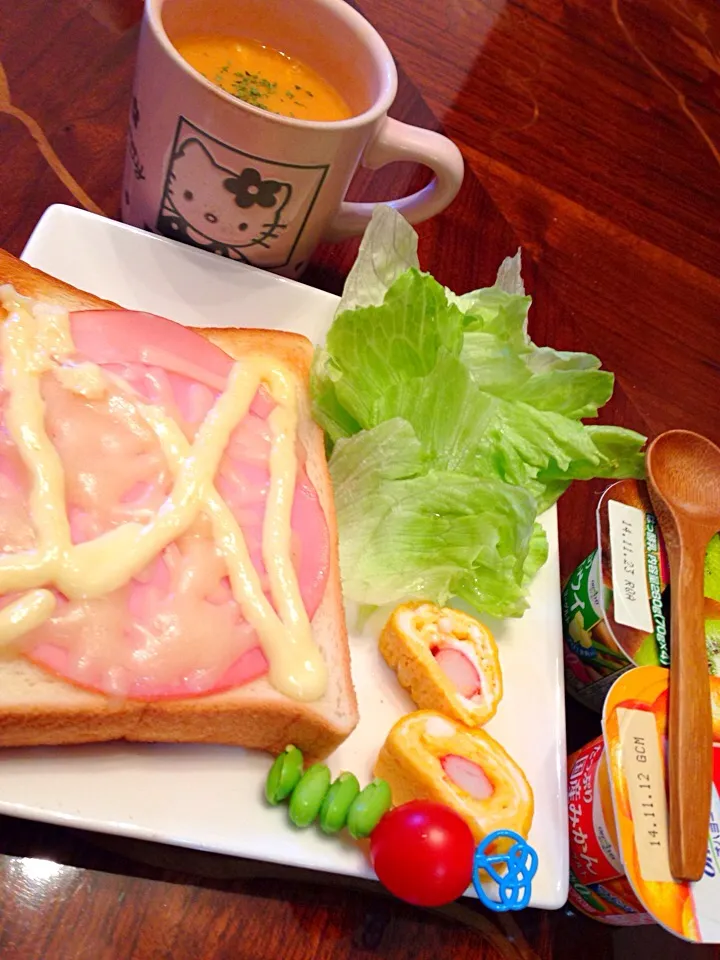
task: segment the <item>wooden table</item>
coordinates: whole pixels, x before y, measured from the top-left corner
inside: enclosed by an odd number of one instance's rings
[[[531,333],[538,342],[595,352],[617,376],[616,393],[603,416],[651,434],[669,427],[690,426],[720,442],[720,7],[712,0],[360,0],[360,8],[384,35],[401,68],[401,87],[394,115],[450,134],[465,153],[467,172],[461,195],[448,211],[420,228],[422,264],[458,293],[491,281],[500,258],[523,246],[527,284],[534,297]],[[494,918],[464,905],[433,913],[414,910],[382,895],[377,886],[356,887],[328,877],[280,873],[271,868],[0,818],[0,958],[30,960],[311,960],[375,957],[403,960],[549,958],[720,956],[716,948],[690,948],[653,927],[613,930],[563,911]],[[141,0],[25,0],[5,5],[0,42],[1,245],[18,254],[45,207],[60,201],[117,216],[126,121]],[[575,486],[561,501],[562,562],[565,574],[580,560],[601,482]],[[401,194],[422,181],[422,172],[398,166],[374,177],[359,176],[353,194],[371,199]],[[320,250],[305,278],[336,292],[356,250],[351,243]],[[596,730],[596,719],[569,706],[569,743],[578,746]]]

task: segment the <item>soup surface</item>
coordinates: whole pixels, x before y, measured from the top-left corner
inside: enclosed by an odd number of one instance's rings
[[[336,121],[348,118],[352,115],[347,103],[334,87],[310,66],[273,48],[251,39],[217,35],[193,36],[174,40],[175,47],[184,59],[207,79],[229,93],[259,108],[297,119],[324,121]]]

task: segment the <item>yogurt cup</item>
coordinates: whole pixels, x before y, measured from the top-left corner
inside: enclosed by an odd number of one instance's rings
[[[613,809],[606,750],[604,739],[601,735],[569,757],[568,764],[568,805],[570,848],[570,885],[568,900],[577,911],[606,924],[618,926],[636,926],[656,923],[637,898],[624,872],[620,855]]]
[[[695,883],[677,882],[671,875],[669,860],[666,749],[667,737],[668,669],[646,666],[627,671],[615,682],[606,699],[603,714],[603,735],[570,756],[568,764],[568,805],[571,872],[569,902],[579,912],[610,925],[635,926],[658,923],[677,936],[692,942],[720,943],[720,748],[719,705],[714,702],[714,766],[711,812],[708,828],[706,862],[703,877]]]
[[[562,598],[566,688],[571,695],[591,709],[601,711],[608,691],[618,677],[633,666],[665,666],[669,665],[670,597],[669,571],[664,546],[645,483],[637,480],[623,480],[612,485],[602,495],[597,510],[596,540],[591,552],[565,583]],[[705,567],[705,620],[709,671],[720,677],[720,535],[716,535],[709,544]]]

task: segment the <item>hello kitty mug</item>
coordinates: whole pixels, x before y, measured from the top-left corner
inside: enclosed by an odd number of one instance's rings
[[[374,170],[395,160],[417,161],[434,171],[432,183],[413,195],[389,202],[414,224],[442,211],[456,196],[463,178],[463,160],[457,147],[447,137],[388,118],[387,112],[396,95],[397,73],[390,51],[373,27],[344,0],[146,0],[139,44],[122,193],[123,221],[226,257],[291,276],[299,276],[318,242],[362,233],[375,204],[345,202],[345,192],[359,163]],[[304,121],[272,113],[240,100],[210,82],[181,58],[172,41],[187,35],[246,36],[299,58],[333,83],[354,113],[349,119],[329,122]]]

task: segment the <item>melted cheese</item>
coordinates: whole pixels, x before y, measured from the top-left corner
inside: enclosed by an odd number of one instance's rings
[[[101,399],[108,394],[107,380],[101,369],[95,364],[86,362],[73,365],[58,366],[54,368],[53,373],[63,387],[71,392],[93,400]]]
[[[0,301],[9,314],[2,327],[3,385],[8,394],[5,416],[6,428],[31,476],[29,507],[36,534],[35,549],[0,556],[0,594],[28,591],[0,612],[0,643],[13,642],[54,614],[56,596],[45,587],[52,585],[70,600],[92,601],[120,589],[142,573],[164,548],[188,533],[204,513],[210,520],[214,539],[227,565],[232,593],[249,625],[255,630],[268,661],[270,682],[282,693],[302,701],[322,697],[327,685],[327,668],[314,640],[291,558],[291,515],[296,476],[297,393],[292,374],[270,358],[254,354],[234,364],[225,388],[204,418],[191,445],[174,419],[160,407],[138,403],[137,409],[158,438],[174,479],[170,495],[145,523],[127,521],[90,540],[73,545],[65,503],[65,478],[61,459],[46,432],[40,377],[51,370],[63,387],[90,399],[106,396],[115,378],[91,363],[71,364],[74,348],[67,314],[18,296],[12,288],[2,287]],[[263,526],[263,553],[273,604],[268,601],[238,523],[215,487],[214,479],[231,434],[248,411],[261,383],[265,385],[277,405],[268,417],[271,434],[270,486]],[[157,660],[182,655],[182,651],[155,651]],[[117,649],[119,670],[124,665]]]

